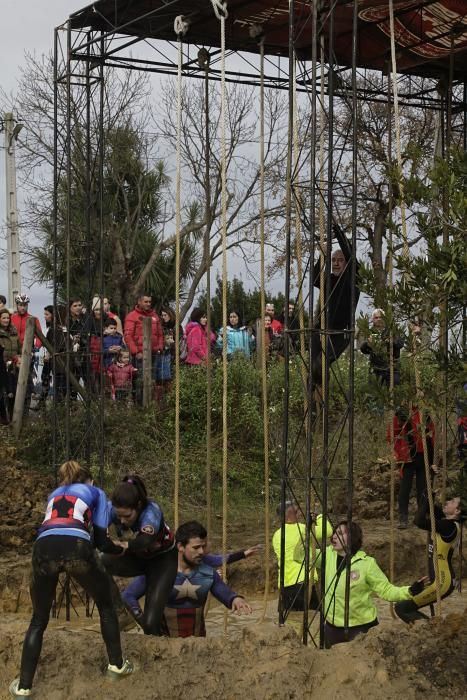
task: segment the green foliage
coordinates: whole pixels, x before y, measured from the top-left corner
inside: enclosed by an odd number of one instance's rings
[[[243,324],[253,324],[257,318],[261,316],[261,294],[258,288],[248,291],[244,289],[243,281],[235,277],[227,283],[227,314],[232,310],[236,310],[240,314]],[[211,297],[212,319],[212,328],[220,328],[222,325],[222,280],[217,277],[215,294]],[[284,297],[282,293],[274,295],[265,290],[266,303],[273,303],[275,308],[275,316],[278,317],[283,313],[284,305]],[[206,308],[206,294],[204,293],[198,296],[197,305],[202,308]]]
[[[175,246],[164,247],[161,232],[165,191],[169,183],[163,162],[152,157],[143,138],[129,123],[106,130],[104,136],[105,150],[103,158],[103,187],[101,200],[99,167],[89,165],[82,130],[78,127],[74,128],[72,158],[71,183],[64,174],[58,184],[58,216],[57,247],[54,246],[53,222],[51,218],[43,217],[41,244],[32,254],[32,264],[37,279],[42,282],[52,282],[54,272],[54,252],[57,256],[57,279],[59,296],[65,301],[67,294],[67,261],[70,267],[70,294],[82,298],[87,304],[101,286],[100,269],[102,263],[104,289],[116,307],[124,309],[132,308],[134,301],[134,290],[140,286],[161,303],[173,301],[175,294]],[[181,282],[193,274],[197,250],[196,242],[193,237],[184,237],[181,248]],[[70,237],[67,241],[67,204],[70,199]],[[153,263],[145,276],[143,284],[139,285],[140,276],[151,259]]]

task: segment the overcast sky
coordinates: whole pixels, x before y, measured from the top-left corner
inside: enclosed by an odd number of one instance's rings
[[[68,15],[89,3],[76,0],[20,0],[0,0],[3,18],[0,24],[0,84],[5,91],[14,93],[20,69],[24,62],[24,52],[34,53],[39,56],[52,50],[54,29],[67,19]],[[6,255],[5,228],[5,173],[4,150],[0,149],[0,207],[1,253],[3,259]],[[49,300],[48,292],[35,286],[31,291],[31,312],[42,317],[42,308]],[[7,280],[5,263],[0,268],[0,293],[7,294]],[[21,193],[18,192],[19,206],[21,206]],[[1,135],[1,144],[3,147],[3,135]]]

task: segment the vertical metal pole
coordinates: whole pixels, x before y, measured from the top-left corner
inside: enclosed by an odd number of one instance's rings
[[[288,307],[290,296],[291,237],[292,236],[291,223],[292,206],[291,197],[292,181],[293,126],[294,108],[293,101],[294,51],[294,0],[289,0],[289,42],[288,46],[289,54],[288,68],[289,72],[288,101],[288,140],[286,183],[286,239],[285,282],[285,325],[288,326]],[[281,500],[280,576],[279,624],[285,624],[285,612],[283,608],[284,572],[285,560],[285,507],[289,469],[288,460],[288,436],[289,384],[289,344],[287,338],[284,347],[284,391],[283,414],[282,449]]]
[[[310,177],[309,244],[309,253],[308,278],[309,282],[308,299],[308,324],[312,329],[313,323],[314,289],[315,220],[316,155],[317,115],[316,103],[317,97],[316,79],[317,75],[318,42],[317,9],[318,0],[313,0],[312,7],[312,27],[311,31],[312,43],[311,72],[311,104]],[[314,344],[316,340],[316,334],[311,330],[308,334],[308,373],[307,396],[307,411],[306,480],[305,511],[306,530],[305,537],[305,576],[304,585],[306,602],[310,599],[310,591],[313,587],[315,581],[310,579],[310,553],[315,554],[316,548],[313,543],[313,537],[311,521],[311,494],[314,487],[313,478],[313,408],[314,404],[313,393],[313,384],[311,378]],[[303,616],[303,631],[302,640],[304,644],[308,645],[309,629],[309,606],[305,604]],[[300,285],[302,280],[298,280]]]
[[[53,146],[54,150],[53,159],[53,268],[53,297],[54,319],[53,339],[55,341],[57,324],[62,325],[65,319],[59,319],[57,307],[58,297],[58,267],[59,263],[58,254],[58,162],[58,58],[59,38],[57,27],[54,31],[54,62],[53,66],[54,84],[54,100],[53,104],[54,120],[54,129]],[[53,398],[52,454],[53,452],[53,466],[55,481],[57,484],[58,464],[58,447],[57,443],[58,431],[58,403],[56,381],[56,372],[57,366],[56,349],[55,346],[52,356]],[[66,335],[66,347],[68,347],[68,339]],[[69,383],[68,377],[66,382]]]
[[[104,297],[104,206],[104,169],[105,147],[104,115],[105,93],[105,88],[104,55],[105,47],[104,32],[101,32],[100,47],[99,88],[98,162],[99,182],[98,188],[99,208],[99,253],[100,257],[99,266],[99,287],[102,301]],[[105,443],[104,438],[105,430],[104,419],[105,377],[103,363],[103,353],[102,351],[101,360],[99,422],[100,429],[99,434],[99,483],[102,488],[104,485],[104,473]],[[103,313],[101,313],[101,338],[103,338]]]
[[[212,322],[211,315],[211,254],[210,247],[211,221],[211,196],[210,173],[210,140],[209,99],[209,60],[207,60],[205,66],[204,95],[205,121],[205,196],[206,200],[205,215],[204,254],[206,269],[206,292],[207,306],[206,310],[207,320],[207,338],[210,339]],[[212,499],[211,484],[211,468],[212,396],[212,389],[211,352],[207,352],[206,362],[206,390],[207,394],[206,405],[206,519],[208,536],[211,536],[211,503]]]
[[[349,368],[348,374],[349,382],[348,415],[348,451],[347,474],[347,520],[350,527],[352,521],[353,477],[354,443],[354,378],[355,356],[355,327],[356,263],[357,256],[356,241],[357,200],[358,182],[358,167],[357,116],[357,73],[358,29],[358,2],[353,4],[352,41],[352,172],[352,246],[351,269],[351,312],[349,333],[350,337]],[[344,620],[344,633],[348,636],[349,620],[351,553],[349,550],[346,565]],[[351,538],[349,538],[349,546],[351,546]]]
[[[69,19],[66,25],[67,36],[66,67],[66,141],[65,145],[66,151],[66,201],[65,224],[65,238],[66,244],[63,252],[65,257],[66,271],[65,294],[67,309],[67,316],[66,323],[68,330],[70,327],[70,307],[69,303],[71,294],[71,222],[72,171],[71,159],[72,155],[71,140],[71,102],[72,98],[71,79],[71,22]],[[69,344],[67,349],[66,360],[66,394],[65,417],[65,459],[70,459],[70,412],[71,408],[70,385],[70,378],[69,380],[71,360],[70,353],[72,349]]]
[[[14,309],[14,301],[16,296],[21,290],[19,238],[17,215],[16,174],[15,148],[17,136],[15,132],[14,117],[12,113],[4,113],[4,120],[5,169],[6,175],[6,216],[7,238],[8,278],[8,302],[10,307]]]
[[[322,509],[323,521],[327,523],[330,458],[329,460],[329,404],[330,392],[329,388],[330,372],[330,355],[329,351],[330,337],[329,333],[330,327],[330,308],[329,299],[331,284],[331,271],[332,241],[333,231],[332,227],[334,202],[333,191],[333,153],[334,137],[333,122],[334,76],[333,62],[334,46],[334,3],[329,9],[328,28],[328,144],[327,193],[327,236],[325,278],[325,300],[326,306],[325,313],[324,356],[324,374],[325,378],[323,402],[323,447],[322,470]],[[325,611],[322,605],[320,619],[320,648],[324,648],[325,644],[324,624],[325,620]],[[321,574],[322,587],[326,579],[326,564],[325,547],[322,551]]]
[[[92,304],[93,300],[93,282],[94,278],[92,266],[93,252],[93,241],[91,216],[93,203],[92,192],[95,180],[92,166],[91,135],[91,82],[90,69],[91,48],[89,43],[93,35],[89,31],[86,35],[88,45],[86,51],[87,60],[85,66],[85,97],[86,101],[85,114],[85,156],[84,160],[85,166],[85,246],[86,256],[85,260],[87,285],[86,304],[88,316],[91,320],[90,325],[86,330],[87,340],[85,361],[86,365],[87,393],[85,405],[85,463],[89,469],[91,465],[91,457],[93,446],[93,441],[91,437],[93,421],[91,413],[95,390],[91,364],[91,330],[95,329]],[[80,125],[76,124],[76,128],[80,129]],[[103,312],[101,302],[101,318]]]

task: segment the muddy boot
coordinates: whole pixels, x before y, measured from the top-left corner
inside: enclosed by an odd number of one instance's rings
[[[118,680],[132,674],[134,671],[134,667],[132,663],[127,658],[123,663],[123,664],[120,668],[115,665],[108,664],[106,671],[106,676],[112,680]]]
[[[408,518],[406,517],[400,517],[398,526],[396,527],[401,530],[403,529],[407,529],[409,527],[408,522]]]
[[[19,689],[19,679],[15,679],[9,686],[9,691],[10,695],[14,698],[29,697],[32,695],[31,689]]]

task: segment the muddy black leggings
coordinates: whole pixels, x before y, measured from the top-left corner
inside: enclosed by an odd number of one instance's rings
[[[162,635],[161,624],[164,610],[177,573],[178,553],[176,547],[171,550],[161,553],[154,557],[145,559],[134,555],[127,551],[124,556],[102,555],[102,560],[108,572],[112,575],[131,578],[144,574],[147,579],[144,613],[141,623],[145,633],[158,636]],[[113,591],[115,606],[124,607],[116,584],[114,584]]]
[[[113,606],[111,590],[111,580],[100,562],[90,542],[82,538],[63,535],[49,535],[38,540],[34,545],[32,560],[32,577],[30,589],[33,611],[32,618],[24,640],[22,655],[19,687],[23,689],[31,689],[42,646],[43,635],[47,627],[57,585],[59,574],[64,571],[74,578],[94,600],[99,611],[102,636],[106,646],[109,662],[119,667],[123,664],[117,615]]]

